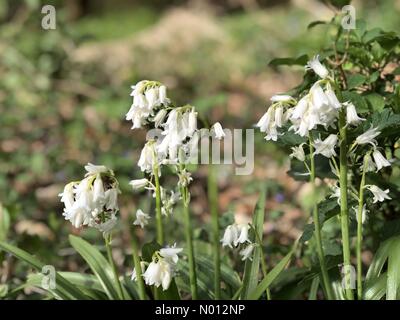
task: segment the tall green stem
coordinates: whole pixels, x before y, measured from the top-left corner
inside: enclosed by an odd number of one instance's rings
[[[326,293],[328,300],[333,300],[333,291],[329,277],[326,265],[325,256],[322,244],[321,227],[318,211],[317,203],[315,202],[313,206],[313,219],[315,228],[314,233],[317,249],[317,253],[320,265],[322,277],[323,282]],[[310,159],[310,183],[312,184],[314,191],[316,190],[315,181],[315,167],[314,154],[313,139],[310,133],[309,137]]]
[[[340,197],[341,219],[341,225],[343,249],[344,275],[346,287],[345,292],[346,297],[349,301],[354,299],[353,291],[350,287],[351,283],[351,261],[350,248],[349,225],[348,202],[348,189],[347,172],[348,174],[347,159],[348,150],[347,143],[347,138],[346,119],[345,110],[342,109],[339,113],[339,122],[340,144],[340,176],[339,180],[340,186]]]
[[[161,245],[163,245],[164,241],[164,235],[162,219],[161,202],[161,189],[159,179],[159,169],[157,164],[153,168],[153,172],[155,181],[156,201],[156,220],[157,238],[157,242]]]
[[[136,281],[138,285],[139,297],[142,300],[146,300],[145,284],[142,275],[142,270],[140,262],[140,258],[138,252],[138,246],[136,237],[135,232],[133,232],[132,237],[131,243],[133,255],[133,260],[135,269],[136,277]]]
[[[197,282],[195,262],[194,253],[192,233],[192,228],[190,215],[189,204],[189,193],[187,187],[181,187],[181,191],[183,202],[183,206],[185,226],[185,230],[186,240],[188,248],[189,275],[190,279],[190,286],[192,298],[194,300],[198,299],[197,290]]]
[[[362,259],[361,255],[362,251],[363,229],[363,217],[364,195],[365,177],[366,169],[366,165],[367,161],[364,157],[363,171],[359,191],[359,199],[357,215],[357,246],[356,250],[357,260],[357,294],[358,300],[362,300],[362,294],[363,290],[362,281]]]
[[[112,256],[112,251],[110,243],[111,239],[111,237],[106,237],[108,238],[104,238],[109,262],[112,267],[113,272],[116,284],[117,284],[118,294],[121,300],[124,300],[124,296],[121,284],[119,278],[116,265]]]
[[[219,300],[221,298],[220,275],[221,272],[220,267],[220,251],[219,226],[218,203],[218,189],[216,175],[214,165],[210,164],[208,168],[209,168],[208,177],[208,199],[210,208],[212,229],[212,241],[213,251],[214,279],[214,288],[215,300]]]

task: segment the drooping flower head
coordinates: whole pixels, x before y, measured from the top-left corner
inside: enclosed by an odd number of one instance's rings
[[[163,106],[169,106],[170,101],[167,97],[166,91],[166,87],[159,82],[155,81],[143,80],[131,87],[132,89],[131,96],[133,97],[133,101],[130,109],[126,115],[126,120],[129,120],[133,122],[132,129],[140,128],[144,125],[148,123],[149,119],[155,117],[155,111],[158,107]]]
[[[163,248],[153,254],[152,260],[143,274],[144,281],[148,285],[153,285],[156,287],[162,286],[164,291],[168,289],[171,283],[175,273],[176,265],[179,259],[178,254],[184,249],[178,248],[174,245],[175,246]]]
[[[306,66],[305,67],[306,70],[308,70],[312,69],[317,75],[323,79],[326,79],[324,78],[328,77],[329,73],[326,67],[324,65],[323,66],[319,60],[319,55],[315,55],[310,61],[308,61]]]
[[[117,221],[116,214],[119,210],[117,200],[119,191],[118,182],[115,177],[113,171],[104,166],[97,166],[89,163],[85,168],[87,172],[84,179],[80,181],[76,181],[69,183],[65,186],[64,191],[59,195],[65,207],[64,212],[65,219],[70,221],[76,229],[84,225],[95,227],[101,231],[106,237],[115,226]]]

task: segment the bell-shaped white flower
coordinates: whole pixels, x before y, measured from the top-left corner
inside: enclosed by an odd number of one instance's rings
[[[316,55],[312,60],[308,61],[308,62],[305,68],[306,68],[306,70],[312,69],[319,77],[323,79],[327,77],[329,74],[329,73],[326,67],[324,65],[323,66],[319,60],[319,55]]]
[[[249,231],[250,227],[248,224],[241,224],[237,226],[238,232],[238,237],[235,239],[234,244],[236,247],[238,244],[242,244],[248,242],[250,243],[248,229]]]
[[[355,143],[361,145],[366,144],[370,144],[376,147],[377,141],[374,139],[381,133],[380,130],[379,132],[377,127],[375,128],[371,126],[371,128],[367,130],[367,131],[360,135],[356,138]]]
[[[299,160],[300,161],[304,162],[305,160],[305,153],[303,149],[304,142],[297,147],[293,147],[291,148],[292,152],[290,155],[290,158],[295,158]]]
[[[374,159],[377,169],[377,171],[381,170],[384,166],[385,167],[391,166],[390,162],[378,151],[380,150],[375,149],[372,155]]]
[[[146,263],[145,261],[141,261],[140,264],[141,272],[142,277],[143,275],[144,270],[145,272],[146,267]],[[133,281],[137,281],[137,273],[135,268],[134,268],[131,275],[131,280]]]
[[[239,235],[239,231],[237,225],[233,224],[234,225],[229,225],[225,230],[223,237],[221,240],[222,244],[223,247],[228,246],[231,248],[233,248],[232,244],[236,246],[236,244],[235,244],[237,240]]]
[[[120,193],[119,189],[115,188],[110,188],[112,189],[108,189],[105,193],[106,202],[105,206],[107,210],[117,211],[119,210],[118,201],[118,194]]]
[[[175,243],[172,247],[168,247],[162,248],[159,250],[161,256],[169,262],[172,263],[176,264],[177,263],[179,259],[178,254],[182,252],[183,250],[183,248],[176,248],[176,244]]]
[[[187,187],[193,179],[191,176],[191,175],[192,174],[185,169],[181,170],[180,170],[178,174],[179,179],[178,184],[179,187]]]
[[[104,173],[110,170],[105,166],[101,165],[95,165],[91,163],[87,163],[89,164],[85,165],[85,169],[87,172],[85,175],[85,177],[92,175],[103,173]]]
[[[155,128],[159,128],[163,123],[167,114],[167,110],[166,109],[162,109],[158,111],[158,112],[154,118],[154,122]]]
[[[168,290],[169,287],[172,281],[173,275],[173,269],[172,265],[168,262],[162,259],[159,261],[161,273],[160,277],[161,281],[161,285],[164,291]]]
[[[372,172],[376,170],[376,166],[373,160],[372,159],[371,155],[369,153],[364,156],[365,167],[365,171],[368,172]],[[364,169],[364,163],[361,168],[363,171]]]
[[[363,121],[367,120],[366,119],[359,117],[357,114],[355,106],[350,102],[345,102],[344,105],[346,108],[346,120],[347,124],[352,125],[357,125]]]
[[[170,101],[167,96],[167,90],[166,86],[162,85],[159,88],[159,102],[164,105],[166,105],[170,103]]]
[[[252,254],[256,245],[257,244],[251,243],[250,243],[243,249],[239,252],[240,256],[242,256],[242,261],[244,261],[248,259],[252,260]]]
[[[132,186],[133,190],[138,190],[144,188],[149,185],[149,180],[145,178],[142,178],[144,179],[140,179],[132,180],[128,183]]]
[[[362,219],[361,224],[364,224],[366,220],[368,212],[369,212],[366,208],[366,204],[364,204],[362,210]],[[356,216],[356,221],[359,222],[358,212],[359,208],[358,205],[357,207],[353,207],[354,212],[355,210]]]
[[[193,107],[192,109],[188,115],[188,121],[187,136],[191,137],[193,134],[197,129],[197,113]]]
[[[338,137],[334,134],[330,134],[325,140],[317,139],[314,142],[315,150],[314,154],[321,154],[328,158],[331,158],[332,156],[336,156],[335,147],[337,143]]]
[[[212,131],[213,131],[216,138],[220,140],[225,137],[225,134],[223,129],[220,123],[218,122],[216,122],[212,127]]]
[[[152,172],[153,167],[155,163],[155,158],[153,142],[149,140],[145,145],[142,150],[138,161],[138,166],[140,167],[141,171]]]
[[[259,128],[261,132],[265,132],[269,129],[268,128],[272,126],[274,121],[274,112],[275,112],[273,107],[269,107],[267,111],[260,119],[255,126]]]
[[[102,179],[101,178],[100,174],[98,174],[97,173],[96,178],[93,184],[93,201],[99,204],[104,204],[105,198],[105,193]]]
[[[148,220],[150,219],[150,215],[145,213],[140,209],[138,209],[136,213],[136,220],[132,223],[135,225],[140,225],[141,228],[145,228],[143,227],[148,224]]]
[[[59,201],[63,202],[66,210],[70,209],[73,205],[75,201],[74,190],[75,185],[76,183],[74,182],[70,182],[72,183],[68,183],[64,188],[63,192],[58,195],[61,197],[61,200]]]
[[[143,274],[143,277],[147,285],[154,285],[158,288],[161,284],[162,278],[161,280],[162,267],[160,261],[154,262],[156,261],[152,261],[148,266],[146,270]]]
[[[389,189],[383,190],[378,187],[375,185],[369,185],[365,187],[373,194],[373,203],[379,202],[383,202],[386,199],[390,200],[392,199],[389,195],[388,197],[389,191]]]
[[[292,113],[291,115],[291,119],[295,120],[300,119],[302,119],[307,111],[309,106],[309,96],[307,95],[300,99],[300,100],[294,108]]]
[[[64,214],[66,219],[70,221],[72,225],[76,228],[79,228],[84,225],[88,225],[90,221],[91,218],[90,211],[83,207],[78,205],[77,206],[75,202],[75,205],[69,210]]]
[[[324,92],[328,100],[330,106],[335,109],[341,109],[341,105],[342,106],[337,97],[334,91],[329,83],[328,83]]]
[[[284,110],[282,106],[279,106],[275,108],[275,125],[279,128],[283,126],[284,122]]]
[[[284,102],[282,103],[294,101],[294,99],[289,95],[277,94],[279,95],[275,95],[270,98],[270,101],[273,102]]]

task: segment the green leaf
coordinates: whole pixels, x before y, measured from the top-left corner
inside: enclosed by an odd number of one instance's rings
[[[272,59],[269,63],[270,67],[271,66],[289,65],[287,66],[295,65],[304,65],[306,64],[308,60],[308,56],[306,55],[302,55],[296,58],[278,58]]]
[[[380,38],[382,31],[380,28],[373,28],[373,29],[366,31],[362,38],[362,40],[365,44],[366,43],[376,40],[379,36]]]
[[[385,106],[385,101],[382,96],[376,93],[371,93],[367,95],[366,94],[365,98],[370,108],[373,112],[382,112]]]
[[[78,289],[71,283],[61,276],[59,272],[56,272],[55,278],[57,291],[59,296],[65,299],[72,299],[87,300],[88,298],[83,292]],[[16,247],[5,242],[0,242],[0,249],[1,249],[13,255],[17,258],[29,264],[39,272],[41,272],[45,264],[43,263],[35,257],[23,250]]]
[[[388,258],[387,281],[386,294],[386,300],[396,300],[400,298],[400,252],[399,248],[400,244],[400,237],[396,237],[392,242],[390,246],[390,250]]]
[[[303,233],[299,240],[302,243],[304,243],[308,241],[313,237],[314,231],[315,230],[314,223],[311,223],[304,226],[304,228]]]
[[[352,89],[357,87],[365,83],[367,78],[366,76],[359,74],[352,74],[354,75],[350,75],[347,80],[348,89]]]
[[[383,273],[380,277],[377,278],[365,283],[363,290],[363,300],[381,300],[384,295],[385,295],[386,291],[387,274]]]
[[[308,300],[317,300],[317,296],[319,285],[319,277],[315,277],[312,281],[312,282],[309,295]]]
[[[291,259],[295,248],[293,248],[278,264],[274,267],[260,283],[254,291],[249,295],[249,299],[252,300],[258,300],[262,295],[265,290],[270,287],[270,286],[273,282],[285,268],[287,266]]]
[[[71,244],[75,249],[82,257],[86,261],[93,272],[99,280],[103,288],[109,299],[119,299],[118,292],[116,288],[117,284],[114,284],[114,278],[112,268],[108,262],[96,247],[92,246],[91,244],[79,237],[74,236],[70,234],[69,239]]]
[[[400,271],[399,267],[400,263],[400,253],[399,249],[400,245],[400,235],[389,239],[382,243],[382,244],[376,253],[367,273],[365,281],[364,295],[373,298],[373,297],[382,295],[382,290],[386,290],[386,300],[396,300],[400,298]],[[381,273],[386,264],[387,266],[387,273]],[[386,281],[384,289],[382,281]]]
[[[10,225],[10,216],[8,210],[0,204],[0,241],[2,241],[6,240],[7,235]]]
[[[307,29],[311,29],[316,26],[319,25],[327,24],[327,22],[326,21],[318,20],[316,21],[314,21],[310,23],[307,27]]]
[[[249,294],[254,291],[257,285],[260,266],[260,255],[263,248],[260,246],[256,246],[253,252],[252,260],[247,260],[245,264],[244,270],[243,283],[243,287],[241,295],[242,299],[249,299]],[[265,212],[266,191],[265,186],[262,186],[257,204],[254,213],[252,225],[254,226],[255,232],[257,232],[259,238],[262,239],[263,231],[263,227]],[[251,240],[253,243],[257,241],[254,233]]]
[[[339,9],[343,8],[344,6],[350,4],[351,0],[329,0],[329,4],[330,3],[334,6]]]
[[[106,296],[100,283],[96,277],[92,275],[85,274],[81,274],[76,272],[59,272],[60,275],[84,292],[85,294],[93,299],[97,299],[105,300]],[[30,274],[26,283],[26,286],[34,286],[40,288],[42,287],[42,282],[44,275],[41,273],[34,274]],[[56,297],[60,296],[60,292],[56,290],[48,290]]]

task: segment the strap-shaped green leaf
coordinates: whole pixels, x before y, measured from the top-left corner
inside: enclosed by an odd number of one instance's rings
[[[99,280],[105,292],[110,299],[119,299],[119,297],[116,289],[117,287],[113,280],[113,273],[112,268],[108,262],[98,249],[90,244],[86,241],[79,237],[74,236],[70,234],[69,239],[70,243],[88,264],[93,272]]]
[[[249,299],[249,294],[256,289],[258,282],[259,277],[260,261],[260,252],[263,248],[259,246],[256,246],[253,252],[252,260],[247,260],[245,264],[244,274],[243,279],[243,289],[241,295],[242,299]],[[266,190],[264,185],[261,189],[260,195],[254,212],[253,220],[253,224],[255,232],[257,232],[259,239],[262,239],[263,227],[265,212],[265,206]],[[253,235],[252,241],[256,243],[256,237],[257,236]]]
[[[294,248],[267,274],[267,275],[260,283],[253,292],[250,293],[249,298],[249,299],[254,300],[258,300],[266,289],[269,288],[272,283],[285,268],[288,264],[289,263],[294,251]]]
[[[56,272],[56,288],[54,291],[55,295],[62,299],[70,299],[83,300],[90,299],[83,292],[78,289],[71,283],[62,276],[61,276],[59,272]],[[35,257],[27,252],[23,250],[5,242],[0,242],[0,248],[5,251],[13,255],[17,258],[27,263],[40,272],[45,264]]]

